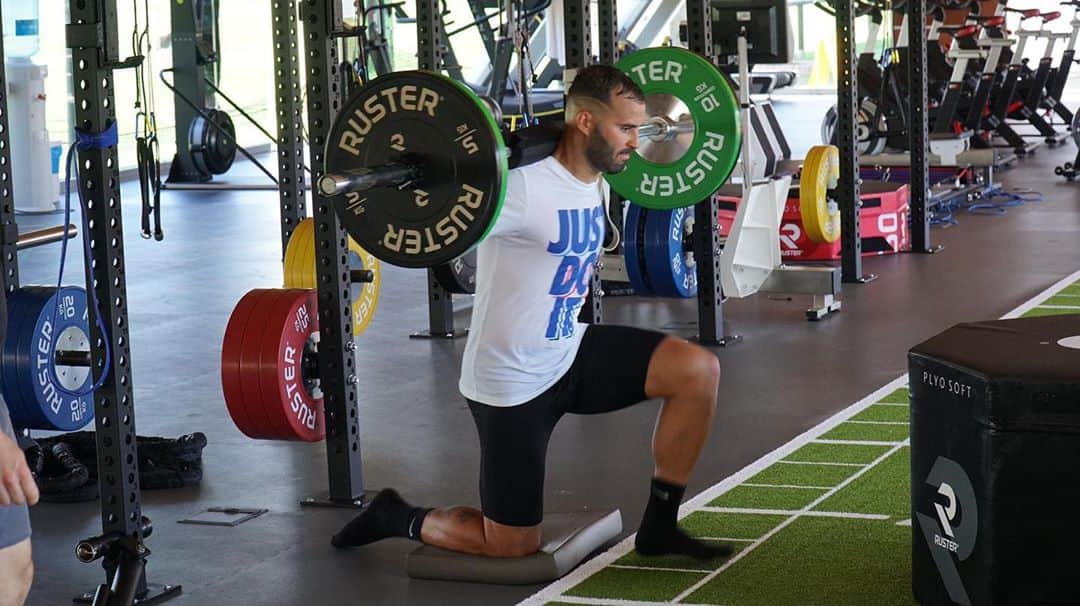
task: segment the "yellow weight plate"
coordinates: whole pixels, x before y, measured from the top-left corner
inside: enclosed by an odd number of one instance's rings
[[[349,242],[350,252],[358,257],[362,269],[371,269],[374,278],[372,282],[355,284],[360,292],[354,294],[352,301],[352,310],[353,332],[354,336],[360,336],[367,328],[371,322],[375,312],[381,288],[381,269],[379,260],[369,252],[365,250],[350,238]]]
[[[299,247],[295,243],[295,228],[286,247],[283,263],[283,285],[288,289],[293,282],[293,273],[295,269],[296,263],[295,257]]]
[[[312,226],[309,230],[305,230],[304,240],[302,251],[298,259],[299,262],[297,268],[296,277],[299,288],[309,289],[313,289],[317,288],[316,268],[316,249],[313,222],[312,218],[305,221],[310,221]],[[310,236],[310,243],[306,241]]]
[[[308,218],[301,221],[295,228],[286,248],[285,265],[285,288],[298,288],[309,289],[315,287],[314,272],[314,224],[313,219]]]
[[[315,289],[317,285],[316,276],[316,257],[313,219],[307,217],[296,227],[286,249],[285,278],[285,288]],[[349,237],[350,269],[370,269],[375,276],[371,283],[353,283],[357,290],[352,298],[352,319],[354,336],[360,336],[370,324],[374,315],[381,288],[381,269],[378,259],[358,245],[353,239]]]
[[[819,145],[811,148],[807,154],[803,164],[800,181],[800,211],[805,232],[810,239],[817,243],[831,243],[840,239],[841,229],[840,213],[835,203],[831,204],[828,199],[828,190],[836,188],[839,178],[839,151],[834,145]]]

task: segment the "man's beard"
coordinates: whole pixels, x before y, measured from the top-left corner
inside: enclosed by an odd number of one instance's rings
[[[598,129],[594,129],[588,138],[585,150],[586,158],[594,169],[600,172],[608,174],[617,174],[624,169],[629,159],[621,161],[617,159],[614,148],[600,134]]]

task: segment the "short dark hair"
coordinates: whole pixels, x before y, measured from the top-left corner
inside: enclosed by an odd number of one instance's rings
[[[606,104],[610,103],[614,95],[622,96],[638,102],[645,102],[645,96],[640,87],[622,71],[610,65],[594,64],[578,70],[567,93],[567,98],[591,98]]]

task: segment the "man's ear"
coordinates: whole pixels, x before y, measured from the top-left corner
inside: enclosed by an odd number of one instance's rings
[[[578,112],[574,122],[580,132],[584,135],[588,136],[596,125],[596,120],[593,112],[587,110],[583,110]]]

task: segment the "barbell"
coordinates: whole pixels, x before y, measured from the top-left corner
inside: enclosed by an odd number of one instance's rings
[[[508,171],[515,156],[531,156],[506,145],[497,122],[484,102],[465,85],[437,74],[419,71],[387,73],[357,90],[349,99],[331,128],[325,151],[324,173],[317,181],[319,192],[331,198],[344,228],[360,246],[385,262],[404,267],[433,267],[449,263],[472,249],[486,234],[498,216],[505,193]],[[642,144],[621,173],[605,176],[612,189],[642,207],[664,210],[686,207],[708,198],[730,175],[739,156],[738,105],[726,77],[703,57],[683,49],[666,47],[640,50],[624,58],[617,64],[645,92],[648,118],[639,128]],[[528,142],[553,148],[554,139]]]

